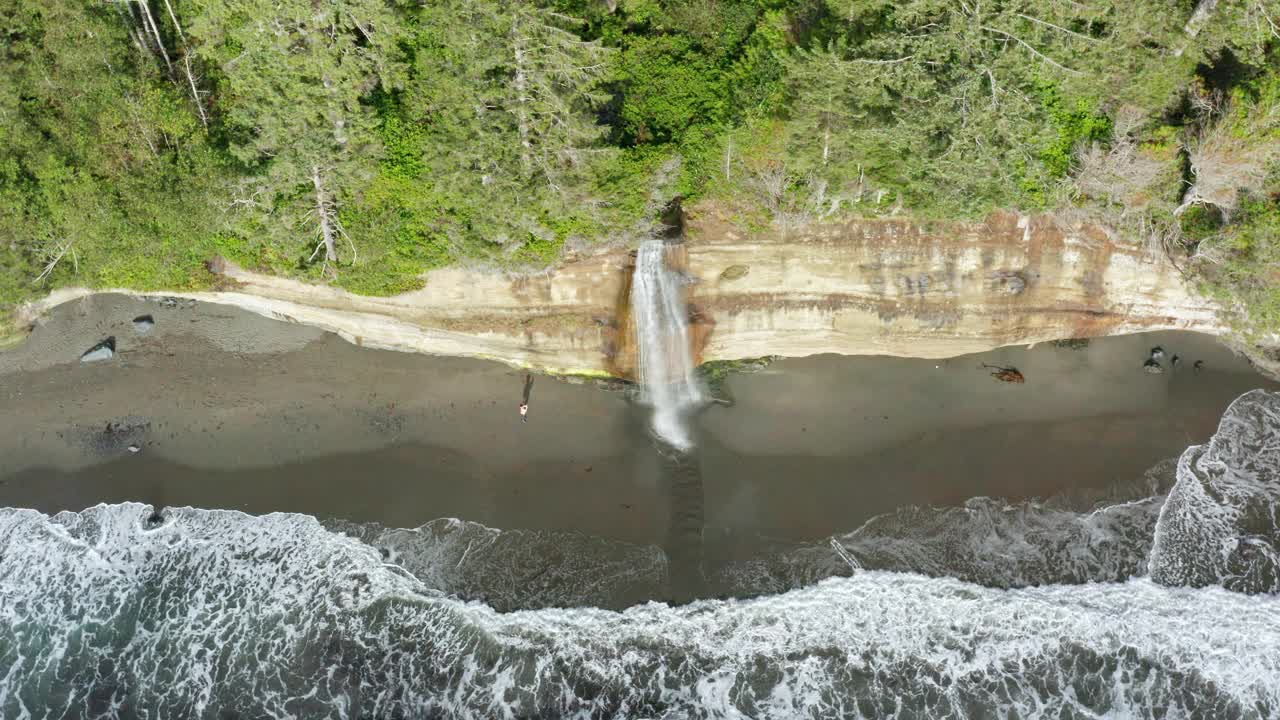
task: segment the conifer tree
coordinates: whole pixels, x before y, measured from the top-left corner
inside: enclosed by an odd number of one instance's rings
[[[841,155],[848,143],[842,135],[861,113],[852,77],[863,69],[845,59],[843,50],[832,46],[823,49],[800,51],[789,58],[786,65],[788,81],[793,97],[791,117],[795,147],[811,150],[808,154],[817,156],[820,165],[825,167],[831,163],[833,152]]]
[[[310,260],[323,251],[326,268],[337,261],[339,238],[345,234],[338,216],[341,204],[358,191],[374,170],[380,148],[371,113],[360,101],[375,85],[394,83],[396,64],[393,58],[396,21],[390,7],[381,0],[248,0],[205,0],[190,28],[200,55],[220,69],[216,99],[231,137],[233,154],[254,172],[247,179],[242,205],[270,216],[261,218],[259,226],[269,233],[307,228],[318,237]],[[347,238],[354,258],[355,244]]]
[[[423,10],[420,49],[404,99],[409,122],[428,128],[424,152],[432,180],[486,199],[483,205],[510,209],[496,217],[475,218],[474,222],[497,243],[511,242],[528,233],[538,234],[544,211],[584,200],[585,172],[604,129],[596,123],[595,110],[605,99],[600,89],[606,72],[607,50],[597,42],[584,41],[573,31],[575,20],[522,0],[444,0]]]

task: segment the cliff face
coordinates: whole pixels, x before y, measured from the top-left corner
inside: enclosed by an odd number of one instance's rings
[[[897,220],[862,221],[813,227],[800,231],[747,233],[706,212],[689,217],[687,246],[669,257],[689,274],[691,313],[699,360],[835,353],[938,357],[974,352],[1004,345],[1162,329],[1225,332],[1212,304],[1185,287],[1177,270],[1160,254],[1119,243],[1097,226],[1068,227],[1047,217],[999,215],[980,223],[925,223]],[[429,273],[424,289],[391,298],[371,298],[249,272],[223,263],[218,268],[234,291],[183,294],[198,300],[234,304],[270,317],[308,324],[337,333],[357,344],[407,351],[490,358],[561,372],[630,375],[635,365],[629,330],[629,280],[633,259],[627,250],[607,250],[571,257],[551,274],[517,278],[450,267]],[[60,291],[29,310],[34,317],[46,308],[88,291]]]
[[[791,234],[771,233],[747,237],[710,219],[699,239],[690,243],[690,265],[698,279],[693,302],[716,323],[704,352],[709,359],[829,353],[946,357],[1006,345],[1164,329],[1185,329],[1216,333],[1223,331],[1214,304],[1191,291],[1163,254],[1116,242],[1098,226],[1067,227],[1051,218],[1004,214],[980,223],[927,224],[890,220],[822,226]]]

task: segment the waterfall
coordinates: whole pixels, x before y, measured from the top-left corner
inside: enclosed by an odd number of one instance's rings
[[[702,391],[696,376],[692,356],[687,307],[683,293],[686,280],[666,264],[667,244],[661,240],[645,241],[639,248],[633,277],[631,300],[637,337],[638,377],[642,391],[641,400],[653,408],[652,428],[658,437],[680,449],[688,449],[692,444],[686,424],[687,414],[702,401]]]

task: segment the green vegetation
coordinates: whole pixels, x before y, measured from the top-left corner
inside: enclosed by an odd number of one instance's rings
[[[1192,184],[1185,197],[1179,220],[1179,249],[1190,256],[1189,265],[1205,292],[1220,299],[1232,312],[1232,321],[1247,338],[1261,341],[1280,333],[1280,72],[1235,74],[1228,87],[1201,91],[1202,112],[1207,118],[1188,146]]]
[[[705,362],[697,368],[698,375],[713,399],[721,404],[732,405],[734,400],[727,384],[728,379],[733,375],[760,371],[766,368],[779,358],[776,356],[736,360],[726,360]]]
[[[61,285],[193,288],[211,283],[202,261],[219,254],[252,269],[333,284],[361,293],[389,294],[417,287],[427,269],[460,262],[520,271],[552,265],[567,248],[646,234],[672,197],[716,202],[753,227],[854,215],[973,219],[997,209],[1079,209],[1179,255],[1208,291],[1228,300],[1252,332],[1280,329],[1275,276],[1280,113],[1280,2],[1221,3],[1202,17],[1191,0],[1001,0],[431,0],[143,0],[127,3],[0,0],[0,311]]]
[[[1254,337],[1280,329],[1280,188],[1268,196],[1246,199],[1242,204],[1239,219],[1200,243],[1214,243],[1215,247],[1199,254],[1199,269],[1206,291],[1237,310],[1237,322],[1246,337]]]

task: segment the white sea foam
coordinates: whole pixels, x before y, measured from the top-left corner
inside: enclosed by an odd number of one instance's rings
[[[1190,447],[1179,460],[1178,480],[1160,514],[1150,561],[1151,576],[1162,584],[1199,586],[1217,584],[1245,592],[1280,592],[1280,394],[1256,390],[1239,397],[1225,412],[1216,433],[1207,445]]]
[[[808,543],[759,540],[764,549],[748,559],[731,562],[713,570],[712,586],[721,592],[740,596],[779,592],[808,585],[828,577],[849,575],[856,569],[888,570],[952,577],[989,587],[1010,588],[1034,585],[1122,581],[1145,574],[1156,520],[1175,475],[1176,461],[1170,460],[1153,467],[1141,478],[1117,484],[1102,491],[1074,491],[1044,499],[1013,501],[981,496],[954,507],[907,506],[872,518],[852,532]]]
[[[147,505],[116,505],[48,518],[31,510],[0,510],[0,707],[5,717],[191,717],[233,711],[246,716],[420,717],[901,717],[978,715],[1013,709],[1022,717],[1156,716],[1197,711],[1215,717],[1266,717],[1280,710],[1280,599],[1211,589],[1169,589],[1147,581],[999,590],[919,575],[871,572],[753,601],[703,601],[676,608],[651,603],[619,612],[589,609],[498,612],[484,605],[444,598],[358,540],[326,530],[312,517],[279,514],[256,518],[229,511],[169,510],[159,526],[149,527]]]
[[[325,522],[327,529],[343,532],[379,549],[388,561],[402,567],[428,587],[471,600],[479,600],[501,611],[551,607],[599,606],[621,608],[663,595],[667,580],[667,558],[660,548],[653,545],[640,545],[578,533],[520,529],[503,530],[454,518],[443,518],[412,529],[388,528],[375,523]]]

